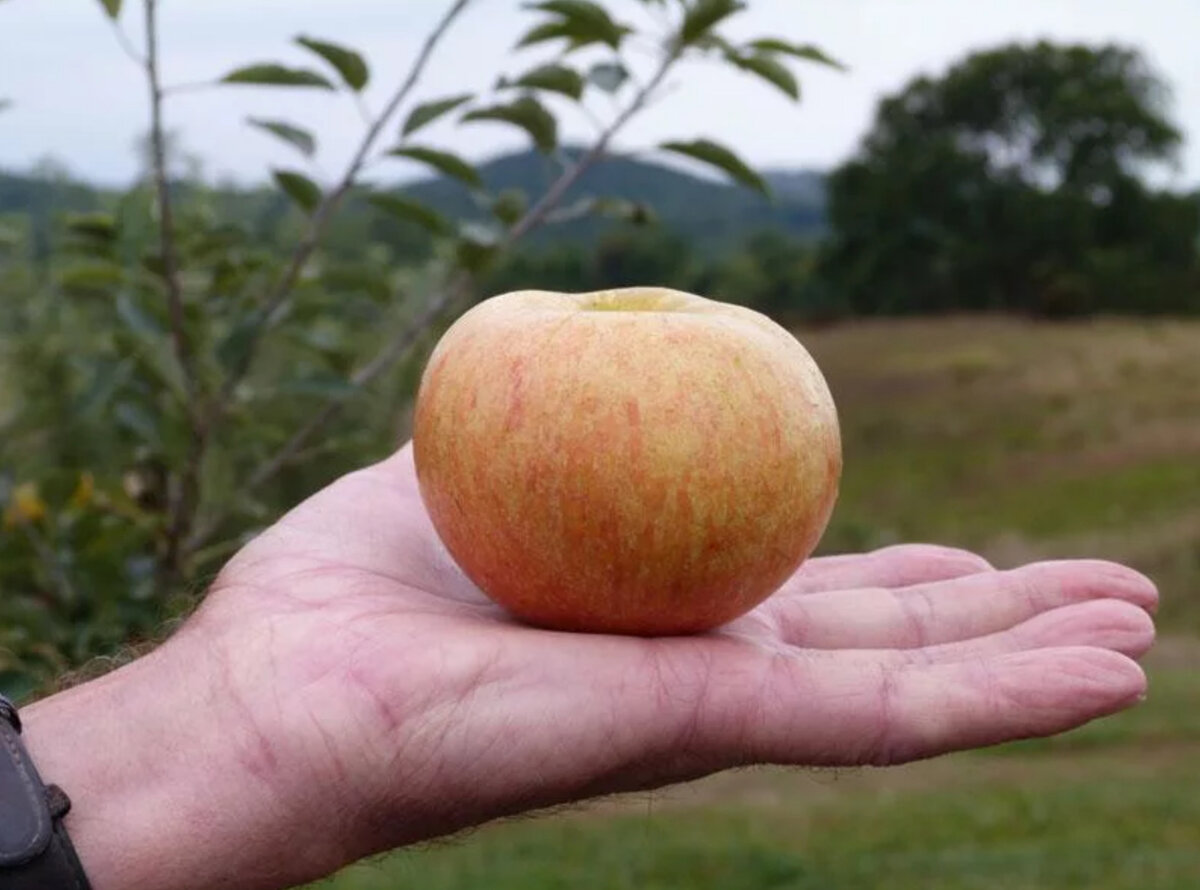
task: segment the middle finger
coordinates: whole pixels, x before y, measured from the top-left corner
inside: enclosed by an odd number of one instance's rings
[[[944,581],[898,588],[872,588],[816,594],[778,595],[764,603],[764,615],[774,621],[784,642],[801,647],[830,649],[915,648],[963,640],[1003,631],[1046,611],[1074,603],[1106,598],[1124,600],[1151,612],[1158,601],[1154,585],[1141,574],[1118,564],[1089,560],[1038,563],[1008,571],[980,573]]]

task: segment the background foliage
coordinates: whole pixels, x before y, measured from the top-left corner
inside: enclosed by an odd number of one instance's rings
[[[285,507],[336,474],[390,448],[402,435],[423,352],[455,314],[488,292],[490,280],[515,274],[509,255],[538,230],[562,225],[587,239],[597,217],[646,224],[655,190],[620,166],[598,169],[616,135],[658,97],[682,63],[727,64],[796,99],[800,65],[839,66],[817,48],[769,36],[740,45],[721,36],[720,28],[745,7],[736,0],[645,1],[646,14],[629,23],[591,0],[543,0],[526,6],[529,27],[516,46],[511,69],[484,80],[475,94],[425,96],[421,79],[443,36],[474,3],[453,1],[383,109],[373,114],[360,99],[373,74],[369,61],[353,49],[307,34],[294,39],[311,63],[300,66],[257,60],[215,79],[210,88],[337,91],[362,108],[364,134],[342,174],[322,183],[306,169],[321,136],[290,121],[251,117],[246,125],[295,149],[297,167],[268,171],[274,187],[243,193],[211,188],[192,171],[162,117],[176,89],[160,79],[158,3],[108,1],[99,9],[119,30],[122,15],[144,17],[146,46],[119,43],[144,72],[151,96],[142,178],[132,190],[114,194],[76,183],[55,166],[0,180],[3,398],[0,497],[6,508],[0,552],[0,689],[18,693],[91,656],[152,633],[164,618],[181,613],[232,550]],[[431,124],[452,119],[461,127],[506,126],[524,132],[532,146],[517,181],[477,167],[426,136]],[[702,137],[670,140],[648,150],[712,168],[752,191],[766,193],[766,183],[728,148]],[[559,145],[559,116],[582,111],[595,123],[596,137],[584,146]],[[426,168],[442,178],[419,189],[387,187],[397,161]],[[738,196],[724,203],[767,220],[776,209]],[[613,245],[615,268],[633,271],[622,251],[637,239]],[[626,46],[634,38],[655,51],[632,57]]]

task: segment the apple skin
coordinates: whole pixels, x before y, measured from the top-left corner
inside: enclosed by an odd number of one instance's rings
[[[528,623],[545,628],[651,636],[697,633],[725,623],[755,607],[779,588],[816,547],[836,500],[843,458],[836,409],[824,378],[805,348],[785,329],[753,310],[663,288],[633,288],[584,294],[520,291],[489,298],[462,315],[437,343],[422,377],[414,416],[414,456],[420,492],[437,533],[458,565],[489,597]]]

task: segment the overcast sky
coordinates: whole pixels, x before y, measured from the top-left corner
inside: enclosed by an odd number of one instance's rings
[[[687,68],[668,97],[628,130],[620,146],[632,149],[664,138],[714,136],[760,165],[827,168],[847,156],[870,123],[876,100],[921,72],[937,72],[969,50],[1016,39],[1117,40],[1140,47],[1174,89],[1173,112],[1189,139],[1177,185],[1195,185],[1200,179],[1200,0],[847,0],[751,0],[751,11],[736,19],[735,36],[779,35],[818,44],[852,66],[848,75],[803,67],[804,100],[799,106],[744,75]],[[47,154],[65,162],[76,175],[110,183],[126,182],[137,169],[132,144],[146,125],[145,92],[137,70],[119,48],[97,0],[0,0],[0,96],[16,102],[0,119],[0,168],[23,169]],[[243,63],[272,59],[301,64],[305,54],[287,43],[301,31],[361,48],[372,62],[375,76],[366,101],[377,110],[404,73],[447,0],[162,0],[162,37],[166,83],[183,84],[210,80]],[[343,163],[363,128],[356,109],[342,98],[315,92],[293,93],[245,88],[179,94],[168,106],[168,125],[181,131],[186,148],[203,159],[208,175],[258,180],[272,164],[295,164],[288,150],[244,126],[246,115],[290,118],[315,130],[321,137],[320,167],[329,172]],[[506,58],[507,47],[531,19],[516,0],[477,0],[430,67],[421,96],[428,98],[485,87],[499,71],[518,72],[538,57]],[[508,128],[490,125],[456,129],[448,125],[429,130],[430,139],[477,159],[522,143]],[[140,1],[126,0],[122,24],[133,42],[140,42]],[[582,118],[567,125],[568,135],[586,136],[590,127]],[[617,8],[633,12],[632,0]]]

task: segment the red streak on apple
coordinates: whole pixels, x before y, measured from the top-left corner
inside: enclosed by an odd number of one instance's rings
[[[834,506],[842,463],[836,411],[824,379],[803,346],[786,330],[751,310],[665,289],[642,288],[577,295],[524,291],[493,298],[470,310],[449,329],[430,357],[417,399],[414,443],[419,486],[434,526],[455,561],[486,594],[520,618],[539,626],[567,630],[655,635],[701,632],[740,616],[771,594],[815,548]]]

